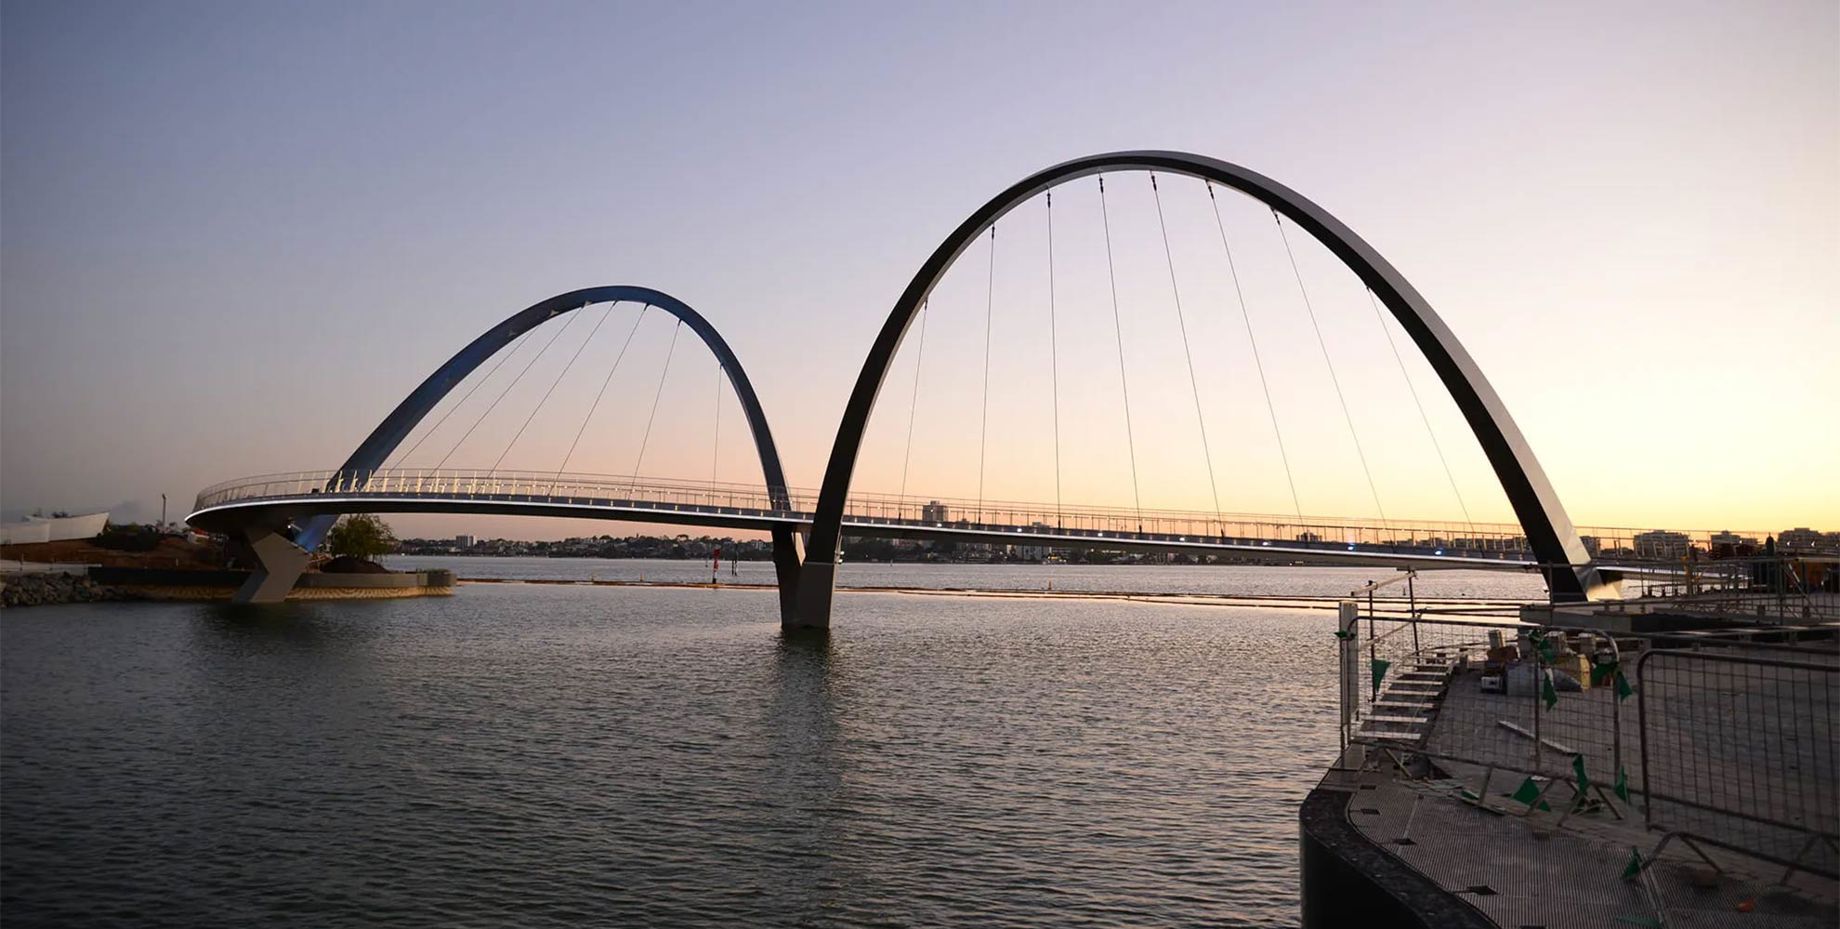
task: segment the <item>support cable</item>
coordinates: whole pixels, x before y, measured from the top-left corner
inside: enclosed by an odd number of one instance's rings
[[[448,408],[441,418],[429,429],[406,451],[400,453],[397,457],[394,465],[386,465],[386,469],[399,467],[435,432],[487,382],[505,362],[519,350],[535,328],[521,334],[506,351],[501,352],[498,359],[482,378],[477,380],[460,400]]]
[[[631,485],[636,488],[637,480],[656,412],[674,352],[675,345],[683,324],[680,318],[673,330],[672,338],[667,350],[667,354],[655,393],[653,402],[636,460]]]
[[[722,405],[723,388],[725,380],[725,371],[717,358],[717,373],[714,409],[714,434],[712,440],[712,475],[711,479],[712,491],[718,482],[719,464],[720,416]]]
[[[630,330],[591,405],[557,471],[557,480],[565,471],[569,462],[619,366],[633,339],[637,329],[649,312],[650,304],[645,304]]]
[[[917,394],[924,355],[924,348],[929,301],[924,301],[920,311],[920,327],[912,389],[910,396],[910,410],[899,497],[904,507],[906,487],[908,479],[915,419],[917,408]]]
[[[603,314],[574,352],[542,397],[501,453],[491,470],[495,472],[537,414],[542,408],[585,349],[611,314],[615,304],[610,303]]]
[[[1211,460],[1211,448],[1208,441],[1189,340],[1187,336],[1184,315],[1181,304],[1175,271],[1155,174],[1149,173],[1163,242],[1180,332],[1184,346],[1185,357],[1197,418],[1216,516],[1219,531],[1224,532],[1224,520],[1221,513],[1217,483]]]
[[[983,524],[982,507],[984,494],[985,458],[987,435],[989,366],[994,298],[994,272],[996,227],[993,223],[990,230],[987,287],[986,331],[983,370],[982,407],[980,427],[980,443],[977,509],[977,523]]]
[[[1476,535],[1474,524],[1460,490],[1435,434],[1425,409],[1399,352],[1372,289],[1368,287],[1367,295],[1404,380],[1424,423],[1428,436],[1446,475],[1472,536]]]
[[[1357,455],[1373,497],[1383,528],[1390,532],[1383,506],[1361,445],[1350,410],[1347,404],[1323,336],[1293,253],[1280,215],[1273,208],[1272,213],[1276,223],[1310,320],[1330,375],[1331,380],[1356,449]]]
[[[1063,524],[1062,511],[1062,492],[1058,403],[1058,358],[1054,268],[1052,208],[1052,190],[1045,192],[1046,200],[1048,284],[1050,327],[1051,375],[1053,407],[1053,429],[1055,472],[1056,527],[1061,528]]]
[[[1132,428],[1126,369],[1112,249],[1109,231],[1109,215],[1107,211],[1103,175],[1098,178],[1108,269],[1108,275],[1120,369],[1128,447],[1131,467],[1134,501],[1138,519],[1140,534],[1142,530],[1142,510],[1134,447],[1134,437]]]
[[[1244,297],[1243,290],[1225,231],[1212,183],[1207,181],[1207,188],[1242,317],[1253,354],[1258,375],[1292,498],[1296,515],[1302,521],[1301,505],[1283,441],[1274,404]]]
[[[493,411],[496,407],[522,379],[534,365],[573,323],[581,314],[572,312],[568,319],[519,372],[517,376],[507,385],[473,424],[450,449],[434,469],[439,470],[464,442]]]

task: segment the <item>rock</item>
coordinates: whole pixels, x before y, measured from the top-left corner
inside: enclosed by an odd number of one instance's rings
[[[19,607],[76,602],[94,602],[137,599],[126,592],[98,584],[86,576],[75,576],[58,573],[16,574],[0,585],[0,607]]]

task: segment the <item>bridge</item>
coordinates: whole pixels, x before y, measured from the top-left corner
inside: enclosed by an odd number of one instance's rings
[[[283,599],[338,516],[345,513],[481,513],[575,517],[758,530],[771,534],[783,623],[788,628],[828,628],[837,559],[845,536],[946,539],[983,544],[1182,551],[1251,559],[1539,570],[1556,602],[1615,598],[1619,573],[1596,561],[1504,405],[1460,343],[1420,294],[1379,253],[1321,207],[1265,176],[1216,159],[1176,152],[1123,152],[1077,159],[1024,178],[974,212],[926,260],[890,311],[860,371],[839,425],[821,486],[814,492],[789,488],[764,411],[738,358],[709,321],[674,296],[628,284],[570,291],[532,305],[483,333],[436,370],[383,420],[338,469],[237,479],[202,491],[187,523],[235,537],[259,566],[236,596],[247,603]],[[1289,240],[1286,224],[1311,236],[1359,278],[1376,310],[1387,309],[1442,382],[1485,454],[1518,520],[1516,525],[1304,517],[1228,513],[1219,507],[1209,512],[1002,502],[982,499],[982,436],[978,500],[859,493],[850,487],[867,425],[897,352],[941,279],[971,244],[989,235],[994,282],[996,223],[1023,204],[1043,197],[1048,208],[1050,314],[1053,290],[1053,190],[1074,180],[1097,176],[1102,210],[1108,175],[1149,173],[1179,323],[1183,310],[1156,176],[1178,175],[1204,182],[1217,224],[1216,184],[1270,208],[1339,398],[1343,392]],[[762,469],[760,485],[640,478],[650,419],[632,476],[582,475],[566,470],[575,444],[553,472],[394,467],[389,459],[446,396],[489,360],[499,357],[487,378],[539,327],[596,304],[612,307],[624,301],[671,315],[680,329],[687,327],[709,349],[743,414]],[[1055,362],[1055,495],[1060,493],[1059,361]],[[1197,386],[1194,403],[1211,485],[1214,469]],[[1363,471],[1368,467],[1344,397],[1341,404]],[[1265,399],[1282,456],[1284,446],[1267,384]],[[1120,332],[1119,356],[1128,428],[1130,407]],[[1196,375],[1185,322],[1182,331],[1191,387]],[[1224,223],[1219,236],[1230,270],[1235,266]],[[606,390],[605,381],[580,429],[585,431]],[[985,390],[988,405],[989,333],[986,315]],[[1599,539],[1627,539],[1630,532],[1598,531]],[[1105,230],[1108,273],[1112,259],[1109,218]],[[1114,276],[1113,315],[1119,313]]]
[[[1502,570],[1531,570],[1539,567],[1516,525],[1416,521],[1377,523],[1365,520],[1153,509],[1071,506],[1056,509],[1039,504],[853,493],[846,507],[842,526],[850,537],[950,540],[1000,546],[1209,553],[1259,560],[1367,563],[1430,568],[1475,567]],[[808,536],[819,496],[814,490],[790,489],[786,509],[758,485],[595,475],[505,471],[394,469],[368,472],[315,471],[250,477],[202,490],[189,520],[201,528],[233,533],[253,519],[296,522],[323,515],[351,513],[465,513],[579,518],[762,531],[788,528]]]

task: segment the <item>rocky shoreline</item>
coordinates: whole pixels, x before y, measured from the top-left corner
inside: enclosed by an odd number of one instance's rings
[[[8,608],[75,603],[133,600],[142,599],[138,593],[100,584],[86,576],[51,572],[10,574],[0,581],[0,607]]]
[[[218,570],[210,571],[92,566],[84,575],[56,571],[0,574],[0,608],[115,601],[228,601],[247,577],[247,571]],[[288,596],[288,600],[353,600],[452,595],[455,583],[452,571],[436,569],[418,572],[344,573],[307,572]]]

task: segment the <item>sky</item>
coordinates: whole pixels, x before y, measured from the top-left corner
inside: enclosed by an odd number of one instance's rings
[[[181,517],[200,487],[245,475],[336,467],[405,394],[473,336],[528,304],[582,286],[635,283],[671,292],[715,322],[759,391],[793,485],[815,488],[864,353],[905,284],[948,231],[1007,184],[1056,162],[1101,151],[1162,147],[1219,157],[1274,177],[1332,212],[1386,256],[1445,319],[1501,395],[1580,526],[1840,530],[1840,13],[1832,2],[1720,4],[787,4],[5,2],[0,8],[0,510],[113,510],[121,518]],[[1068,502],[1240,512],[1508,520],[1512,514],[1462,419],[1395,323],[1381,321],[1350,273],[1294,227],[1288,256],[1268,211],[1223,190],[1220,226],[1198,181],[1123,174],[1055,192],[1051,278],[1045,200],[1023,205],[953,266],[889,374],[856,475],[857,490],[948,497]],[[544,328],[403,464],[556,469],[578,433],[569,471],[756,483],[760,472],[711,355],[657,312],[591,307],[544,352]],[[550,537],[627,530],[557,521],[402,516],[398,532]],[[1217,229],[1232,240],[1236,293]]]

